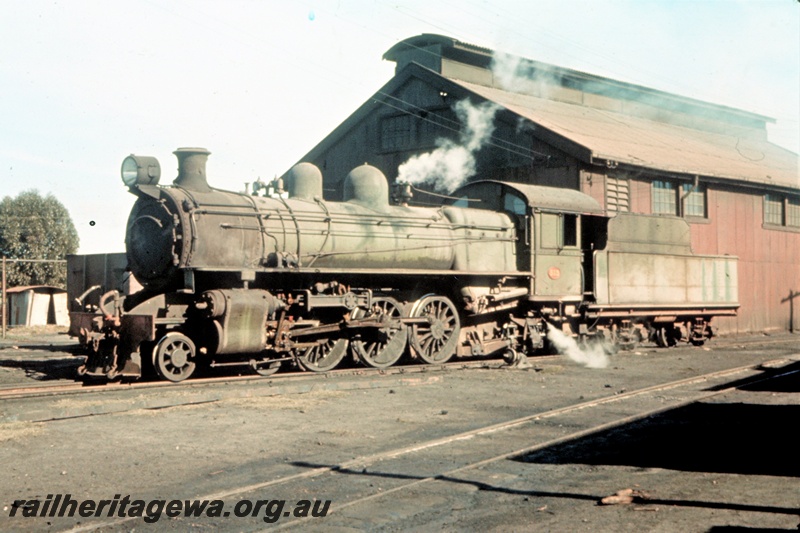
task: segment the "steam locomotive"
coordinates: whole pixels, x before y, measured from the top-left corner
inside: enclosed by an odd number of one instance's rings
[[[502,355],[510,362],[543,349],[548,326],[573,336],[628,347],[648,338],[664,346],[686,341],[699,345],[714,334],[709,323],[714,316],[737,314],[737,258],[693,254],[688,224],[680,218],[619,213],[609,217],[593,198],[573,190],[488,180],[469,183],[456,191],[446,205],[433,208],[409,206],[410,188],[398,187],[391,205],[388,181],[379,170],[366,164],[353,169],[343,182],[343,202],[324,201],[320,169],[303,162],[289,171],[284,183],[256,184],[252,193],[235,193],[210,187],[206,179],[207,149],[182,148],[175,151],[180,169],[172,186],[159,186],[160,166],[156,158],[131,155],[122,162],[122,181],[137,198],[128,219],[126,241],[128,269],[143,288],[128,295],[117,289],[105,290],[94,305],[71,312],[71,330],[90,352],[80,374],[107,379],[139,377],[151,367],[160,378],[178,382],[191,376],[199,365],[222,366],[241,365],[267,376],[287,365],[320,372],[335,368],[347,356],[376,369],[390,367],[403,357],[436,365],[455,357]]]

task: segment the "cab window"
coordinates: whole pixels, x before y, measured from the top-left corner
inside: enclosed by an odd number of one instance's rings
[[[578,216],[574,214],[563,214],[541,213],[541,248],[548,248],[559,249],[578,246]]]
[[[563,247],[573,247],[577,246],[577,215],[571,214],[563,214],[561,217],[563,222],[562,226],[563,230],[562,235],[562,243]]]
[[[525,215],[527,210],[527,203],[523,199],[516,195],[508,193],[506,193],[504,199],[504,210],[513,214],[518,215]]]
[[[465,208],[470,207],[469,204],[469,198],[465,195],[459,198],[451,204],[455,207]]]

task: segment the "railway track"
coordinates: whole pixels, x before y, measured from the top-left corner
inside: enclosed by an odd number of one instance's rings
[[[416,496],[425,486],[440,481],[456,482],[481,488],[485,483],[477,471],[506,459],[519,457],[641,420],[694,403],[709,400],[735,391],[745,383],[750,385],[786,377],[800,370],[784,371],[781,367],[797,361],[800,354],[707,373],[624,392],[610,392],[604,397],[551,409],[532,412],[524,416],[361,456],[335,464],[295,463],[295,473],[246,485],[231,487],[196,498],[205,500],[257,499],[266,492],[273,498],[288,498],[297,494],[337,495],[325,521],[325,527],[336,527],[335,517],[345,511],[356,512],[359,506],[400,497],[413,491]],[[118,519],[80,526],[69,530],[75,533],[119,526],[136,519]],[[273,529],[302,527],[306,519],[293,519],[286,518]],[[365,489],[364,478],[376,481]],[[736,385],[729,385],[734,377]],[[604,408],[613,404],[613,409]]]
[[[217,383],[272,382],[363,375],[368,376],[395,375],[456,370],[462,368],[498,368],[504,366],[503,361],[498,359],[483,359],[475,361],[459,361],[436,365],[424,364],[411,364],[394,366],[384,369],[358,367],[335,369],[322,374],[303,371],[282,372],[268,377],[253,375],[222,376],[198,378],[176,383],[163,381],[115,382],[87,384],[80,382],[37,383],[0,387],[0,400],[66,395],[132,390],[192,388]],[[708,347],[712,349],[739,348],[764,345],[787,344],[798,342],[794,339],[781,338],[775,339],[753,337],[741,339],[733,338],[715,342]],[[532,363],[547,363],[559,359],[560,355],[541,355],[529,358]],[[675,348],[659,348],[654,345],[642,345],[639,350],[669,350]]]
[[[381,376],[443,372],[471,368],[499,368],[506,365],[503,360],[487,360],[452,362],[435,365],[425,364],[394,366],[387,369],[360,367],[335,369],[324,373],[319,373],[300,371],[281,373],[266,377],[256,375],[197,378],[176,383],[166,381],[116,382],[85,384],[81,382],[67,383],[40,383],[0,388],[0,400],[83,394],[98,394],[112,392],[155,389],[176,390],[197,388],[206,385],[256,382],[261,383],[273,383],[306,380],[325,379],[352,376]],[[543,356],[542,361],[551,360],[561,356]]]
[[[394,472],[390,462],[408,456],[434,455],[445,464],[451,463],[447,459],[466,447],[470,447],[470,455],[485,455],[481,458],[448,468],[415,476],[389,487],[384,484],[369,494],[353,494],[351,498],[332,506],[329,515],[378,500],[390,499],[401,494],[441,480],[454,480],[479,485],[480,481],[470,480],[465,474],[485,466],[511,458],[522,456],[640,420],[693,403],[730,393],[736,387],[728,387],[710,392],[686,389],[698,384],[706,384],[744,374],[760,373],[764,366],[782,365],[790,361],[778,358],[763,365],[740,367],[706,374],[534,414],[523,417],[368,457],[356,459],[345,463],[310,470],[307,475],[311,477],[327,477],[327,483],[338,485],[351,474],[358,473],[370,475]],[[551,426],[556,426],[577,412],[598,408],[612,403],[622,405],[634,399],[638,401],[663,397],[663,393],[670,391],[675,395],[676,390],[683,390],[683,398],[670,401],[653,408],[601,418],[602,422],[555,436],[541,436],[541,422],[551,421]],[[296,527],[306,520],[283,521],[276,529]],[[767,378],[755,379],[751,383],[784,377],[790,373],[778,373]],[[498,454],[497,447],[501,439],[506,449]],[[436,462],[429,457],[423,461],[429,464]],[[316,488],[317,493],[324,494],[324,488]],[[515,447],[512,443],[524,443]],[[373,469],[380,464],[380,470]]]

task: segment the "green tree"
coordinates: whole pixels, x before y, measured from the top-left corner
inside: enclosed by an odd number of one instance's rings
[[[35,190],[21,192],[15,199],[7,195],[0,203],[0,257],[11,259],[43,259],[52,260],[65,259],[67,254],[76,253],[80,241],[68,210],[51,194],[43,197]],[[7,282],[9,286],[36,285],[66,286],[66,269],[64,264],[55,263],[20,262],[7,264]]]

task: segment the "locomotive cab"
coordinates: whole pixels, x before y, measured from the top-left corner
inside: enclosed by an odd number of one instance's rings
[[[454,206],[504,211],[514,220],[519,238],[517,252],[517,270],[531,272],[530,301],[581,302],[587,287],[591,287],[591,272],[584,263],[593,248],[590,236],[595,234],[582,228],[586,220],[599,218],[605,213],[595,200],[580,192],[567,189],[492,181],[478,181],[466,185],[454,193],[458,199],[454,202]]]

